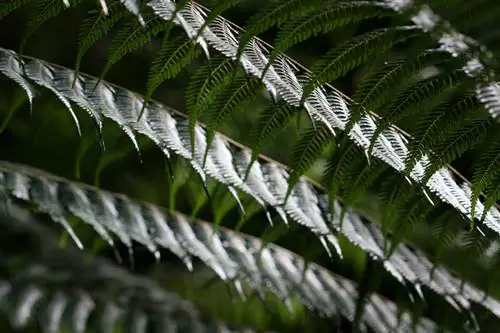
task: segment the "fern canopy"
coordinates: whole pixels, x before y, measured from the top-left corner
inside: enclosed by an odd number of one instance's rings
[[[0,35],[0,215],[5,234],[0,235],[0,327],[6,331],[29,330],[49,332],[94,330],[226,332],[338,330],[344,332],[489,332],[500,325],[500,289],[494,281],[500,276],[499,139],[500,92],[496,16],[500,7],[494,0],[408,1],[385,0],[325,1],[281,0],[263,1],[81,0],[13,0],[0,3],[0,29],[11,32]]]

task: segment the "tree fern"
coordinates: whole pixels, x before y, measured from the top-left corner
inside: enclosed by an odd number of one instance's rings
[[[325,105],[324,93],[317,88],[313,103],[305,105],[311,117],[331,126],[329,119],[330,115],[322,114],[319,107],[339,112],[339,116],[335,117],[334,126],[343,128],[348,115],[348,110],[342,95],[334,90],[329,91],[338,103]],[[276,72],[269,70],[264,78],[264,85],[274,94],[279,91],[291,105],[297,105],[300,100],[298,96],[302,96],[301,92],[297,91],[299,84],[294,77],[289,64],[282,57],[281,65],[288,78],[284,81]],[[399,134],[393,129],[385,135],[385,140],[377,140],[379,148],[373,151],[373,155],[380,158],[397,170],[403,170],[404,168],[401,157],[395,157],[401,155],[406,155],[406,148]],[[354,127],[349,134],[356,142],[366,149],[370,146],[370,142],[374,132],[375,120],[370,116],[366,116],[360,120],[360,125]],[[253,42],[253,47],[248,49],[250,53],[244,57],[240,58],[245,69],[252,74],[260,77],[262,72],[257,65],[264,69],[263,56],[262,50],[256,49],[257,45]],[[236,47],[235,37],[226,38],[234,33],[226,29],[224,36],[209,35],[207,40],[216,48],[228,56],[235,57]],[[467,215],[467,208],[462,204],[456,204],[461,201],[451,200],[444,193],[444,189],[440,190],[437,186],[438,182],[428,182],[430,190],[438,194],[441,199],[446,201]],[[452,192],[459,196],[463,190],[458,186],[451,185],[456,182],[450,178],[450,172],[444,171],[434,174],[438,178],[447,178],[445,183],[454,187]],[[410,176],[418,181],[422,179],[423,174],[421,170],[427,163],[425,158],[418,162]],[[486,218],[486,225],[494,229],[498,229],[495,222],[496,211]],[[162,16],[165,9],[164,4],[151,2],[151,7]],[[250,66],[247,59],[255,64]],[[195,21],[191,21],[195,26],[199,24]],[[281,82],[290,82],[286,86]],[[280,68],[279,64],[272,67]],[[316,108],[312,109],[313,104]],[[397,148],[392,147],[395,144]]]
[[[43,182],[37,182],[39,170],[31,169],[32,176],[23,179],[21,174],[2,172],[4,183],[18,199],[40,201],[30,194],[39,190],[39,186],[54,188],[54,194],[63,196],[59,202],[63,205],[60,209],[79,217],[84,221],[93,225],[99,220],[101,226],[116,234],[144,243],[152,251],[157,251],[156,246],[166,247],[190,265],[190,256],[197,257],[214,270],[223,280],[228,279],[235,281],[248,279],[250,287],[261,289],[265,281],[269,281],[275,293],[280,297],[286,299],[291,296],[290,292],[297,286],[300,297],[307,305],[331,315],[336,314],[352,318],[354,311],[355,289],[349,280],[341,280],[317,265],[306,266],[291,253],[275,246],[269,245],[263,248],[257,239],[239,236],[233,232],[221,229],[214,231],[212,225],[200,223],[190,224],[185,216],[177,213],[166,215],[152,205],[135,203],[127,198],[61,180],[54,177]],[[409,324],[404,320],[397,322],[393,309],[389,304],[388,308],[377,310],[385,313],[387,317],[381,320],[368,311],[363,314],[363,321],[374,330],[383,332],[390,328],[403,327]],[[387,306],[375,295],[370,298],[367,307],[381,308]],[[433,324],[423,319],[421,330]],[[10,166],[4,163],[3,171]],[[387,321],[396,326],[386,326]],[[40,177],[48,177],[42,172]],[[350,295],[342,300],[342,295]],[[26,198],[23,193],[30,193]],[[340,309],[337,302],[341,302]],[[44,210],[44,206],[39,207]]]
[[[189,0],[115,1],[100,0],[98,5],[87,2],[54,1],[41,8],[39,2],[18,0],[0,7],[1,18],[17,8],[29,18],[25,42],[44,45],[29,36],[54,28],[43,23],[56,16],[82,17],[75,71],[0,48],[0,73],[7,78],[4,93],[0,94],[0,112],[4,111],[2,158],[41,166],[122,193],[113,194],[17,164],[1,162],[1,194],[44,214],[65,229],[61,244],[69,237],[88,254],[126,245],[132,270],[145,265],[138,242],[160,263],[166,265],[163,249],[169,249],[191,269],[195,257],[243,294],[248,284],[263,300],[268,290],[293,313],[298,301],[311,310],[306,317],[320,313],[341,328],[350,321],[362,331],[418,330],[425,331],[487,331],[497,326],[499,289],[489,280],[498,274],[494,245],[500,233],[495,138],[498,89],[494,43],[499,40],[492,22],[494,7],[484,23],[466,17],[467,8],[484,11],[492,1],[470,4],[463,1],[336,1],[331,3],[275,0],[263,6],[242,0],[208,4],[212,11]],[[134,51],[134,58],[151,61],[148,80],[142,84],[130,75],[137,70],[116,63]],[[97,54],[88,52],[99,41],[97,52],[110,45],[104,68],[91,61],[84,63],[90,72],[101,72],[99,80],[79,72],[83,56],[92,60]],[[57,292],[58,301],[41,303],[57,323],[66,298]],[[144,88],[141,95],[102,80],[114,65],[113,79]],[[140,331],[148,318],[129,311],[124,325]],[[19,23],[5,20],[6,27],[18,27],[5,37],[7,47],[18,40]],[[52,112],[26,114],[16,111],[31,105],[35,94],[37,110],[41,105]],[[76,221],[82,220],[99,234],[90,250],[87,231]],[[66,63],[62,50],[48,48],[42,53]],[[314,261],[358,281],[359,285],[329,273]],[[22,155],[31,143],[55,148]],[[169,214],[150,203],[135,202],[133,196],[169,206]],[[153,94],[165,103],[186,109],[186,115],[152,100]],[[224,226],[262,236],[262,241],[227,230]],[[245,30],[220,15],[239,21],[251,17]],[[281,52],[287,51],[311,66],[309,70]],[[380,292],[398,303],[373,301],[381,298],[373,292]],[[276,35],[271,45],[255,36],[264,32],[263,39]],[[298,251],[297,256],[276,246],[273,242]],[[15,85],[15,81],[28,97],[19,99]],[[69,170],[64,170],[67,155],[74,159]],[[122,145],[122,131],[133,144]],[[278,161],[260,156],[263,149]],[[97,128],[97,136],[88,132],[89,125]],[[92,119],[79,116],[81,107]],[[65,128],[73,120],[77,130]],[[70,116],[57,116],[64,108]],[[159,50],[152,61],[151,48]],[[178,77],[165,88],[164,81]],[[214,223],[197,222],[197,216]],[[148,45],[147,53],[135,52]],[[30,123],[40,123],[34,131]]]

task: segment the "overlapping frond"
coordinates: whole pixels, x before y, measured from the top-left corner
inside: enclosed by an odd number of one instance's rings
[[[270,67],[268,59],[271,49],[257,38],[253,38],[247,44],[239,60],[244,69],[250,74],[260,77],[271,95],[280,97],[293,106],[300,106],[304,92],[303,87],[309,81],[305,70],[283,55],[278,55]],[[427,179],[426,187],[444,202],[451,205],[464,215],[471,215],[480,220],[485,213],[485,224],[494,231],[500,232],[500,212],[495,205],[485,212],[483,203],[477,202],[475,211],[471,212],[470,184],[454,178],[454,172],[446,167],[440,168],[430,178],[425,177],[430,158],[427,153],[417,161],[409,174],[410,178],[419,183]],[[348,134],[352,141],[365,150],[371,149],[371,154],[399,171],[404,171],[408,153],[407,138],[391,125],[383,126],[387,128],[376,138],[373,137],[379,122],[378,118],[369,113],[362,116],[360,120],[352,126]],[[349,99],[329,85],[324,85],[315,88],[303,103],[311,119],[324,123],[334,134],[336,129],[344,130],[350,116]],[[237,34],[242,30],[221,17],[208,24],[202,35],[207,43],[228,57],[236,58],[239,47]],[[150,1],[148,5],[159,15],[167,20],[173,19],[174,11],[178,21],[180,17],[189,27],[182,26],[190,35],[205,23],[203,18],[209,10],[191,1],[183,8],[175,12],[175,3],[167,0]],[[448,52],[440,49],[434,52]],[[262,72],[267,68],[266,74]]]
[[[114,121],[135,141],[134,132],[146,135],[168,156],[173,153],[187,159],[199,175],[204,179],[209,176],[231,188],[241,190],[255,198],[265,208],[273,208],[286,219],[284,212],[294,221],[307,227],[321,239],[327,251],[331,245],[341,254],[340,244],[332,231],[340,232],[374,259],[381,261],[388,272],[401,282],[423,283],[442,295],[449,295],[449,301],[453,304],[459,303],[461,307],[469,308],[469,300],[485,304],[495,314],[500,308],[494,300],[489,298],[483,303],[483,295],[467,284],[467,288],[459,292],[460,281],[443,269],[438,270],[447,277],[439,281],[432,278],[430,261],[419,251],[414,254],[402,244],[388,259],[384,254],[384,235],[375,224],[366,225],[361,217],[352,212],[344,210],[338,201],[331,201],[326,195],[322,194],[303,178],[299,179],[296,185],[291,191],[287,201],[283,202],[289,190],[288,181],[289,175],[285,169],[276,163],[255,161],[249,169],[252,153],[244,148],[230,144],[220,133],[215,135],[204,165],[203,160],[206,147],[206,140],[203,128],[197,124],[194,128],[196,151],[192,153],[188,119],[155,102],[149,103],[145,108],[144,116],[137,122],[137,118],[143,105],[141,97],[127,90],[102,82],[95,88],[96,79],[80,74],[76,76],[73,71],[34,59],[25,57],[22,61],[27,68],[38,68],[42,71],[30,71],[31,75],[43,73],[44,84],[58,91],[62,97],[72,101],[90,113],[95,118],[103,116]],[[53,206],[57,199],[49,200],[26,192],[30,185],[22,182],[23,178],[16,177],[5,184],[18,197],[27,200],[38,199],[48,214],[60,212],[60,207]],[[12,51],[3,51],[2,56],[8,58],[13,65],[11,70],[26,87],[30,86],[22,71],[13,69],[21,67],[20,61]],[[112,239],[107,232],[94,223],[97,232],[112,245]],[[130,238],[120,229],[115,229],[120,240],[130,246]],[[56,195],[45,182],[37,182],[45,194]],[[147,238],[140,238],[144,245],[154,252],[157,247]],[[68,224],[61,218],[56,220],[67,228]],[[6,174],[13,170],[4,164]],[[16,181],[22,181],[18,184],[23,190],[16,189]],[[71,83],[75,82],[75,89],[71,88]],[[143,237],[145,231],[138,229]]]
[[[97,231],[116,235],[125,242],[136,241],[156,252],[159,247],[168,249],[191,267],[191,256],[200,259],[224,280],[229,280],[235,283],[238,289],[242,290],[240,282],[247,282],[250,287],[261,294],[266,285],[279,297],[286,302],[295,295],[307,306],[328,316],[341,316],[352,321],[355,315],[355,305],[357,293],[355,284],[347,279],[336,276],[316,264],[306,265],[303,259],[284,249],[271,244],[263,245],[259,239],[241,234],[200,221],[189,221],[188,217],[176,212],[167,213],[152,204],[135,202],[126,197],[64,180],[29,167],[2,162],[1,183],[18,199],[34,202],[43,211],[59,222],[69,214],[76,216],[93,227]],[[376,332],[387,332],[393,330],[408,330],[412,324],[409,314],[399,314],[393,303],[373,293],[365,304],[361,322],[361,329],[369,328]],[[418,332],[426,332],[435,330],[435,324],[425,318],[420,318],[416,327]],[[82,277],[104,271],[83,267],[83,272],[76,275]],[[6,172],[10,168],[15,168],[22,172]],[[44,274],[32,278],[42,279]]]
[[[194,332],[254,332],[250,329],[232,329],[222,322],[202,316],[193,304],[166,290],[152,280],[134,275],[101,258],[86,261],[82,253],[75,252],[70,249],[60,249],[50,233],[41,226],[33,227],[36,223],[30,215],[17,206],[10,205],[7,211],[3,211],[3,218],[13,219],[12,224],[25,223],[29,233],[37,237],[44,236],[43,241],[38,244],[39,252],[34,256],[29,257],[21,255],[7,257],[9,260],[0,260],[1,266],[9,268],[8,276],[0,276],[0,312],[7,316],[13,328],[21,330],[36,320],[45,332],[59,332],[66,329],[72,332],[81,333],[91,330],[107,333],[126,328],[133,332],[141,333],[154,329],[160,332],[175,330]],[[21,267],[15,267],[16,260],[22,260],[25,264]],[[2,223],[2,228],[9,228],[6,223]]]
[[[407,16],[414,25],[411,29],[417,28],[427,32],[438,41],[440,47],[433,49],[425,48],[427,53],[446,54],[462,59],[461,70],[477,82],[477,97],[493,115],[498,111],[498,83],[494,82],[495,75],[489,68],[494,65],[490,52],[474,40],[456,31],[429,8],[412,1],[355,1],[305,6],[303,2],[272,1],[269,5],[270,11],[267,16],[262,13],[255,16],[247,33],[216,14],[234,5],[231,3],[217,7],[215,14],[191,1],[176,2],[169,0],[158,0],[147,3],[159,17],[182,27],[190,38],[209,56],[208,49],[209,45],[233,59],[237,58],[247,73],[260,77],[268,90],[275,98],[280,97],[293,106],[303,105],[312,119],[323,123],[333,134],[338,129],[347,131],[352,141],[374,156],[381,159],[398,171],[405,171],[411,179],[417,182],[426,182],[426,187],[443,201],[451,205],[463,214],[478,219],[484,218],[487,226],[496,231],[500,231],[500,214],[496,206],[490,206],[495,198],[488,198],[488,210],[482,202],[476,202],[477,190],[473,200],[466,194],[471,192],[469,183],[463,183],[454,176],[454,170],[445,167],[434,170],[441,162],[429,166],[430,152],[410,161],[406,138],[389,120],[381,120],[372,112],[360,114],[360,108],[340,92],[313,79],[317,76],[317,71],[309,72],[282,54],[260,40],[252,36],[277,24],[310,18],[315,10],[324,9],[323,14],[336,9],[345,11],[344,20],[331,20],[335,25],[321,24],[302,29],[294,35],[307,34],[304,38],[332,28],[337,24],[345,24],[353,20],[379,16],[388,16],[391,11],[398,16]],[[343,61],[338,56],[334,59],[341,64],[337,66],[323,78],[329,78],[334,73],[341,73],[369,55],[369,50],[365,52],[356,52],[356,56],[347,58]],[[138,0],[120,1],[128,11],[139,18],[139,23],[144,24]],[[4,5],[6,14],[25,2],[17,0],[13,5]],[[105,14],[110,11],[105,0],[99,1]],[[160,73],[160,81],[149,88],[148,97],[165,76]],[[181,64],[191,58],[184,48]],[[61,1],[66,7],[78,2]],[[388,43],[382,43],[382,47],[388,47]],[[374,14],[367,15],[371,8]],[[239,34],[242,40],[238,42]]]

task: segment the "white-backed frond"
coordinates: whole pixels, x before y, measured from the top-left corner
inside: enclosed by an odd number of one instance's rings
[[[400,281],[405,277],[405,266],[399,267],[384,259],[381,245],[376,242],[363,231],[361,218],[352,212],[350,219],[345,217],[342,229],[338,225],[341,209],[335,209],[335,217],[328,216],[327,205],[321,204],[328,201],[325,195],[317,193],[309,182],[300,180],[294,188],[287,202],[283,203],[287,188],[287,171],[281,166],[272,162],[254,162],[245,182],[243,180],[250,161],[251,152],[232,144],[217,133],[208,152],[207,163],[203,166],[203,156],[206,144],[205,130],[199,125],[194,126],[197,142],[194,155],[191,149],[190,134],[188,120],[173,110],[154,102],[147,103],[142,119],[137,120],[143,101],[142,97],[122,88],[103,82],[96,86],[97,80],[88,76],[80,74],[74,90],[70,86],[75,74],[71,70],[27,57],[25,62],[41,62],[53,75],[47,76],[44,82],[68,100],[83,106],[92,117],[97,120],[102,116],[115,121],[136,144],[134,131],[144,134],[150,138],[165,154],[174,153],[188,160],[201,177],[211,176],[229,187],[236,188],[250,195],[265,206],[274,208],[285,222],[287,213],[290,219],[305,226],[318,236],[327,250],[329,242],[341,256],[341,250],[336,237],[330,229],[335,229],[377,260],[384,260],[384,268]],[[68,206],[71,212],[91,224],[103,238],[112,244],[107,232],[114,232],[125,245],[131,246],[130,235],[116,225],[117,209],[109,202],[100,198],[100,193],[90,192],[88,196],[95,197],[93,210],[100,212],[100,219],[92,219],[91,211],[83,209],[78,212],[76,202],[84,200],[81,196]],[[462,213],[467,214],[470,210],[470,187],[466,184],[458,185],[446,169],[442,169],[431,177],[428,186],[444,200],[459,208]],[[20,77],[28,85],[15,52],[0,48],[0,63],[15,65],[3,69],[16,77]],[[395,148],[393,153],[407,150],[404,139],[394,131],[384,137]],[[486,217],[486,225],[500,233],[500,226],[495,222],[500,220],[500,214],[496,207],[492,207]],[[14,177],[5,181],[16,197],[26,200],[29,196],[28,187],[12,185]],[[352,129],[362,136],[363,130],[373,133],[373,121],[370,115]],[[411,176],[418,179],[423,177],[427,156],[423,156],[422,162],[417,164]],[[492,300],[490,310],[499,314],[500,305]],[[162,230],[161,237],[163,241],[171,240],[168,230]],[[96,223],[101,220],[107,224],[108,231],[96,227]],[[154,250],[148,237],[140,239],[149,249]],[[484,210],[482,203],[478,203],[475,210],[479,214]],[[181,254],[178,243],[170,249],[177,254]],[[430,269],[420,274],[430,275]],[[320,207],[323,211],[322,216],[318,212]],[[228,152],[233,157],[230,163]],[[184,255],[187,265],[190,260]],[[373,151],[380,151],[377,145]],[[471,301],[480,301],[480,298],[475,298]],[[22,179],[16,179],[22,183]]]
[[[248,73],[261,78],[268,91],[275,97],[279,96],[291,105],[297,106],[303,94],[303,84],[299,84],[296,78],[297,68],[290,65],[290,59],[282,55],[277,57],[269,67],[264,75],[263,71],[269,61],[270,47],[258,38],[252,38],[246,46],[242,56],[238,59],[243,67]],[[323,123],[335,134],[334,129],[344,129],[348,119],[350,118],[349,99],[339,91],[328,84],[315,88],[304,102],[304,106],[312,119]],[[483,214],[477,207],[473,215],[461,199],[464,195],[464,191],[447,167],[443,167],[435,173],[425,186],[443,201],[451,205],[464,214],[473,216],[479,220]],[[404,171],[408,153],[408,149],[403,134],[393,126],[389,126],[377,139],[372,154],[400,172]],[[242,29],[220,17],[216,20],[212,21],[202,34],[207,43],[228,57],[235,59],[238,47],[238,34]],[[353,142],[366,150],[369,146],[378,121],[374,114],[366,114],[348,133]],[[206,16],[209,10],[194,2],[190,1],[177,14],[194,11],[206,13],[194,19],[191,15],[184,15],[183,27],[189,36],[191,30],[200,26],[199,18]],[[171,15],[175,8],[175,2],[171,0],[152,0],[148,4],[158,15],[166,20],[170,19]],[[500,222],[498,208],[494,206],[490,210],[486,217],[486,225],[496,232],[500,232]],[[416,162],[410,175],[415,181],[420,182],[427,166],[426,155]],[[412,6],[412,1],[408,1],[403,5],[398,1],[387,0],[373,3],[374,6],[383,5],[398,11],[402,11]],[[453,38],[440,39],[443,52],[457,52],[460,48]],[[495,104],[490,100],[491,105]]]
[[[294,295],[310,308],[330,316],[343,316],[351,320],[354,316],[357,291],[353,282],[337,276],[315,264],[306,265],[302,258],[284,249],[272,244],[263,245],[259,239],[241,234],[200,221],[189,221],[187,217],[179,213],[167,213],[147,203],[137,203],[122,195],[118,195],[94,188],[70,182],[54,176],[50,180],[46,174],[38,170],[2,161],[0,165],[0,185],[17,198],[39,205],[40,197],[31,195],[35,192],[44,193],[44,188],[48,186],[54,190],[53,205],[60,205],[59,211],[70,214],[81,209],[85,214],[75,214],[91,225],[100,220],[103,228],[111,234],[123,234],[147,247],[153,252],[159,247],[166,248],[183,259],[188,255],[199,259],[223,279],[230,279],[235,282],[246,281],[255,291],[260,292],[267,286],[286,302]],[[378,316],[369,311],[364,313],[363,322],[376,332],[386,332],[390,329],[404,329],[411,325],[408,314],[398,321],[396,307],[389,309],[377,309],[392,303],[386,300],[378,305],[371,300],[366,304],[366,309],[376,309],[376,313],[388,313],[390,318],[382,321]],[[78,195],[68,195],[69,191],[77,188]],[[384,321],[394,323],[394,327],[388,327]],[[28,193],[26,198],[15,193]],[[73,207],[71,211],[65,209],[69,204]],[[43,177],[45,182],[37,181],[38,177]],[[113,216],[115,221],[110,221],[107,216]],[[170,230],[167,237],[164,237],[166,230]],[[23,177],[15,176],[22,171]],[[80,196],[77,203],[72,201]],[[45,206],[37,207],[43,211]],[[17,180],[11,181],[14,176]],[[81,195],[87,198],[82,200]]]

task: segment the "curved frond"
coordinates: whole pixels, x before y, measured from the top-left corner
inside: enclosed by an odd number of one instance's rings
[[[248,266],[248,257],[242,264],[240,256],[234,257],[236,250],[245,244],[247,251],[261,257],[254,258],[251,262],[258,263],[277,251],[273,247],[261,250],[263,245],[257,240],[231,240],[234,232],[208,224],[192,224],[188,218],[178,213],[165,213],[157,207],[146,203],[137,203],[122,195],[113,194],[90,187],[66,181],[39,170],[2,161],[0,169],[0,183],[14,198],[36,204],[39,209],[48,214],[71,233],[71,226],[62,223],[68,214],[76,216],[89,225],[113,246],[112,234],[116,235],[124,244],[130,247],[132,239],[142,244],[158,257],[158,248],[166,248],[183,260],[187,267],[191,267],[191,256],[200,259],[223,279],[235,282],[248,281],[257,292],[261,290],[263,281],[269,281],[274,292],[285,301],[290,295],[290,290],[294,290],[296,284],[288,282],[286,277],[276,278],[276,271],[267,278],[258,275],[255,266]],[[344,215],[342,225],[339,229],[348,238],[372,256],[376,260],[380,260],[387,271],[402,282],[406,280],[413,283],[426,285],[439,294],[447,297],[448,301],[456,307],[470,308],[470,301],[481,303],[500,317],[500,304],[490,298],[485,296],[468,284],[459,293],[461,282],[441,267],[435,268],[425,256],[417,251],[412,251],[403,245],[398,246],[389,258],[384,258],[382,241],[383,235],[375,224],[365,224],[361,217],[348,210]],[[302,202],[294,200],[286,209],[292,216],[295,211],[305,210],[303,218],[323,215],[321,210],[315,211],[306,182],[298,183],[298,194],[304,198],[308,195],[310,201]],[[328,305],[323,302],[318,305],[312,294],[300,294],[306,305],[330,315],[335,313],[333,305]],[[335,215],[330,217],[338,229],[341,207],[335,202]],[[236,246],[236,248],[220,252],[222,243],[223,247]],[[325,210],[326,198],[322,197],[320,204]],[[442,276],[438,281],[430,276]],[[285,196],[286,187],[281,191]],[[268,164],[268,170],[274,170]]]
[[[344,1],[339,3],[328,3],[318,8],[311,6],[313,13],[307,13],[293,20],[289,18],[278,33],[275,45],[275,51],[282,52],[295,45],[311,37],[320,34],[324,34],[339,27],[369,18],[390,16],[393,12],[381,7],[375,8],[367,1]],[[247,33],[252,30],[246,30]]]
[[[89,112],[102,115],[116,122],[130,137],[134,139],[134,131],[146,135],[167,154],[174,153],[188,160],[196,171],[203,177],[209,176],[233,189],[237,188],[249,194],[263,206],[275,208],[279,213],[284,211],[294,221],[307,227],[319,237],[328,252],[331,244],[341,256],[340,244],[331,229],[338,231],[374,258],[383,262],[386,270],[401,282],[406,279],[412,282],[420,280],[432,285],[433,281],[428,279],[431,270],[422,266],[417,269],[419,277],[415,280],[415,273],[409,274],[406,267],[397,262],[393,262],[394,254],[388,258],[384,257],[383,235],[376,226],[370,226],[373,230],[369,232],[362,219],[352,212],[338,213],[345,211],[338,202],[329,205],[328,197],[320,193],[304,179],[300,179],[295,188],[291,191],[287,201],[283,203],[288,191],[288,173],[280,166],[273,162],[261,163],[256,161],[250,166],[252,153],[242,147],[231,144],[222,135],[216,134],[204,166],[203,157],[206,147],[206,140],[203,128],[199,125],[195,126],[196,151],[190,149],[189,121],[174,111],[166,108],[155,102],[151,102],[146,106],[144,116],[137,122],[138,115],[143,106],[141,97],[127,90],[102,82],[96,88],[96,79],[80,74],[76,77],[75,89],[70,88],[75,76],[73,71],[34,59],[26,57],[22,59],[25,64],[35,63],[48,73],[44,82]],[[438,293],[447,294],[449,289],[459,282],[446,272],[451,280],[434,288]],[[21,64],[11,51],[3,51],[2,57],[6,57],[20,68]],[[130,244],[130,237],[120,229],[113,229],[123,243]],[[480,303],[482,298],[479,293],[470,293],[467,297]],[[155,247],[148,238],[140,239],[147,246],[154,251]],[[109,242],[109,238],[101,229],[100,235]],[[496,312],[496,305],[489,305],[491,311]],[[16,74],[23,78],[24,73],[19,70]],[[26,194],[22,194],[20,198],[31,198]],[[416,257],[415,261],[425,260]],[[471,193],[463,192],[470,197]],[[436,179],[443,182],[442,178]],[[454,291],[449,293],[455,295]]]
[[[235,283],[248,282],[250,287],[259,292],[267,285],[277,296],[286,301],[296,295],[309,308],[320,311],[328,316],[341,316],[352,321],[356,313],[355,304],[357,292],[353,282],[335,275],[315,264],[306,264],[303,259],[284,249],[272,244],[263,245],[260,240],[200,221],[191,221],[185,216],[179,213],[165,213],[158,207],[145,203],[137,203],[122,195],[118,195],[50,176],[40,171],[15,164],[16,170],[30,170],[31,174],[3,172],[10,164],[3,162],[2,173],[3,184],[19,199],[32,201],[37,204],[41,200],[51,200],[55,206],[60,202],[59,210],[63,215],[72,214],[93,226],[97,224],[115,234],[121,233],[145,245],[153,251],[158,247],[166,248],[186,262],[190,262],[190,256],[196,257],[210,267],[224,280],[229,280]],[[373,293],[365,304],[361,319],[362,327],[369,327],[376,332],[387,332],[395,329],[404,331],[412,325],[408,314],[398,317],[395,305]],[[434,323],[425,318],[420,318],[417,331],[425,332],[434,327]],[[54,197],[33,197],[31,193],[47,192],[39,187],[51,188]],[[93,273],[96,269],[84,270]],[[45,212],[44,206],[39,207]],[[27,193],[28,197],[21,197]]]
[[[261,77],[265,86],[273,96],[281,96],[285,101],[293,106],[300,106],[303,93],[303,86],[307,81],[298,74],[305,71],[285,56],[279,55],[263,77],[263,70],[268,66],[270,49],[260,39],[254,38],[247,45],[239,60],[244,69],[250,74]],[[373,137],[379,121],[375,115],[366,114],[357,123],[353,125],[348,134],[352,141],[365,150],[372,148],[371,154],[380,159],[398,171],[405,170],[405,162],[408,154],[407,139],[403,134],[392,125],[384,125],[385,129],[375,140]],[[311,119],[324,123],[334,133],[334,129],[344,130],[351,114],[349,108],[350,101],[341,93],[330,86],[326,85],[315,88],[303,103]],[[470,185],[466,183],[461,183],[453,177],[454,172],[447,167],[443,167],[433,174],[425,186],[444,202],[449,204],[465,215],[470,214],[480,220],[485,206],[479,202],[475,211],[471,213]],[[210,23],[203,33],[204,41],[228,57],[236,59],[238,48],[238,33],[241,29],[221,18]],[[204,21],[200,12],[205,13],[209,11],[192,1],[176,14],[183,17],[189,28],[184,27],[189,35],[203,25]],[[164,19],[170,19],[175,8],[175,4],[169,0],[161,1],[155,0],[147,3],[153,10]],[[408,176],[419,184],[425,178],[429,157],[425,155],[416,164]],[[491,206],[486,214],[485,219],[486,226],[500,234],[500,212],[496,206]]]

